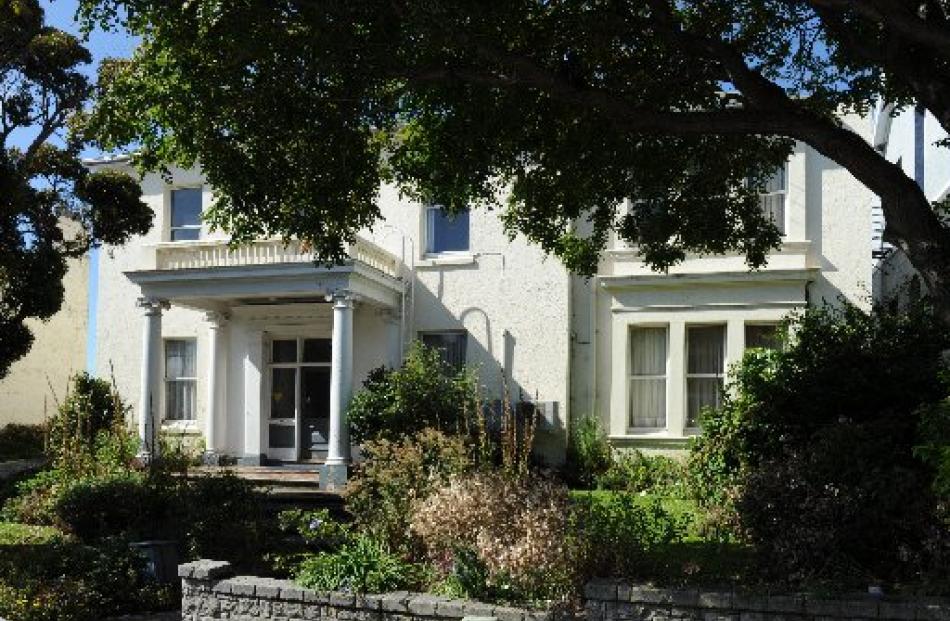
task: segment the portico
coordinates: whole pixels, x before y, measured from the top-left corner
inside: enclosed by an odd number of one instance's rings
[[[351,457],[346,410],[354,390],[371,367],[398,364],[404,333],[401,316],[403,285],[395,258],[361,239],[351,250],[351,260],[330,267],[316,265],[296,249],[274,259],[274,247],[236,260],[232,251],[214,247],[205,261],[188,260],[181,243],[173,247],[180,265],[172,265],[157,247],[156,268],[125,273],[142,292],[137,304],[143,315],[140,398],[137,412],[141,455],[147,460],[158,451],[157,436],[162,430],[177,429],[203,436],[207,460],[214,464],[222,454],[233,456],[245,465],[258,465],[273,461],[305,461],[322,463],[321,486],[331,488],[344,485]],[[179,307],[204,311],[204,325],[163,331],[163,315]],[[201,242],[194,250],[207,253],[209,242]]]

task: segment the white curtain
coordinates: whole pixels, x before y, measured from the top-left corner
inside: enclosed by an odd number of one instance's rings
[[[192,340],[167,340],[165,344],[165,367],[166,389],[165,393],[166,407],[166,420],[195,420],[196,384],[196,342]]]
[[[705,407],[717,408],[721,403],[722,379],[724,373],[725,343],[725,326],[688,327],[687,336],[688,359],[687,364],[687,426],[692,427],[698,426],[700,412]]]
[[[667,350],[667,328],[633,328],[630,337],[630,401],[629,405],[630,417],[630,426],[634,428],[662,428],[666,426],[666,372]]]

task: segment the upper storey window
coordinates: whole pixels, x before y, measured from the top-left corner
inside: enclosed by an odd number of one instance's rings
[[[170,241],[198,240],[201,236],[202,190],[197,188],[180,188],[171,190],[170,215]]]
[[[436,205],[426,208],[426,254],[435,254],[457,252],[467,252],[470,248],[470,224],[469,211],[465,210],[455,214],[450,214],[441,206]]]
[[[785,217],[787,189],[787,167],[783,165],[777,169],[774,175],[769,179],[761,196],[761,205],[764,213],[774,224],[783,237],[786,233]]]

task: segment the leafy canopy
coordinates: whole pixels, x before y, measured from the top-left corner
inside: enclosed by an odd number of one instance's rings
[[[114,171],[91,172],[80,162],[82,110],[92,91],[80,68],[91,61],[89,53],[74,36],[44,25],[44,14],[36,0],[0,0],[0,379],[6,374],[11,364],[29,350],[33,337],[25,321],[31,318],[46,320],[59,310],[65,297],[62,283],[68,259],[82,256],[90,247],[103,243],[121,244],[132,234],[147,232],[151,224],[151,212],[141,200],[139,184],[131,176]],[[24,135],[31,137],[26,147],[14,147],[14,138]]]
[[[132,59],[106,66],[91,127],[107,149],[140,144],[139,164],[147,169],[199,163],[220,194],[209,219],[241,242],[267,233],[304,238],[326,259],[342,258],[345,243],[380,216],[376,203],[380,182],[393,181],[412,198],[458,210],[471,206],[499,206],[510,234],[522,233],[577,271],[591,273],[612,231],[635,244],[647,263],[661,270],[695,253],[743,252],[750,266],[761,266],[780,235],[759,209],[758,194],[773,171],[785,161],[797,139],[844,166],[881,197],[887,222],[886,237],[907,252],[950,322],[950,229],[939,220],[917,184],[837,119],[840,112],[864,112],[881,98],[899,105],[920,104],[950,129],[950,30],[946,0],[683,0],[611,1],[489,0],[485,2],[398,0],[269,0],[165,2],[161,0],[83,0],[81,12],[88,25],[121,23],[144,40]]]

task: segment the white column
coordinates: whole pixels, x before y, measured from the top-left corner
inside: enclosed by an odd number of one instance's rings
[[[162,357],[161,337],[162,333],[161,321],[163,308],[169,307],[167,301],[150,298],[139,298],[136,305],[144,310],[142,361],[141,368],[140,399],[138,413],[138,428],[140,444],[139,455],[144,461],[150,459],[158,454],[158,439],[161,401],[161,381]]]
[[[340,291],[332,295],[333,306],[332,349],[330,389],[330,413],[327,466],[334,467],[342,466],[345,481],[345,467],[350,461],[350,450],[346,414],[351,395],[353,356],[353,295],[347,291]],[[331,487],[335,482],[327,481]]]
[[[221,375],[219,371],[219,365],[226,359],[223,350],[224,338],[219,334],[227,319],[226,314],[215,312],[208,312],[205,317],[209,325],[209,334],[207,378],[207,405],[205,427],[206,462],[216,462],[219,449],[217,438],[218,431],[217,427],[220,416],[221,402],[219,397],[222,393],[221,388]]]
[[[244,454],[241,459],[242,465],[260,465],[263,459],[264,447],[263,442],[265,423],[262,419],[262,401],[265,397],[262,392],[264,363],[263,334],[262,330],[248,330],[244,361],[244,389],[245,393],[244,402]]]

